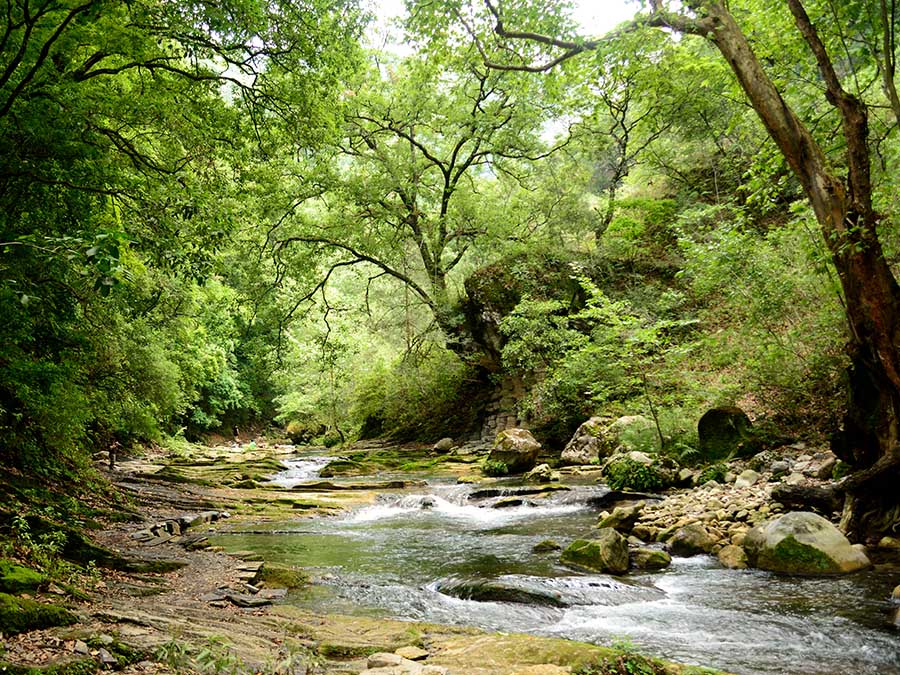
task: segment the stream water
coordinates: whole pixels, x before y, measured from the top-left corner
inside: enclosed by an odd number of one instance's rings
[[[320,611],[377,615],[562,637],[603,644],[627,639],[645,652],[678,661],[717,667],[737,673],[852,674],[900,675],[900,634],[889,625],[890,590],[900,582],[900,572],[876,571],[836,578],[786,578],[759,571],[724,570],[712,557],[675,558],[671,567],[660,572],[634,572],[622,577],[580,574],[558,564],[558,552],[534,553],[534,544],[549,538],[565,543],[590,534],[597,518],[596,500],[607,491],[603,486],[581,486],[547,495],[524,495],[521,505],[494,507],[504,496],[476,492],[479,488],[434,482],[417,494],[383,495],[378,503],[337,517],[269,524],[271,531],[234,532],[217,538],[226,548],[258,550],[266,559],[304,566],[320,579],[311,591],[289,596],[289,601]],[[301,458],[290,470],[300,471]]]

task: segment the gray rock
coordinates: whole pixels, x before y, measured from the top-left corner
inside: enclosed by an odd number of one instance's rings
[[[381,652],[370,655],[367,660],[367,667],[371,669],[400,666],[404,663],[404,658],[396,654]]]
[[[737,478],[734,483],[734,487],[740,489],[749,487],[755,484],[760,479],[760,474],[751,469],[745,469]]]
[[[579,426],[575,433],[565,447],[560,457],[562,464],[590,464],[596,462],[607,450],[607,446],[602,441],[605,424],[600,417],[592,417]]]
[[[554,473],[549,465],[545,463],[537,466],[526,473],[523,477],[524,480],[544,483],[553,481],[554,479],[559,480],[559,475]]]
[[[769,469],[775,477],[786,474],[791,471],[792,466],[790,462],[782,459],[774,462],[770,465]]]
[[[672,555],[689,557],[694,555],[710,553],[716,541],[706,528],[701,523],[692,523],[677,529],[668,542],[668,549]]]
[[[743,548],[733,544],[729,544],[720,549],[717,556],[720,563],[727,568],[732,569],[744,569],[748,567],[746,554]]]
[[[441,439],[434,444],[433,450],[437,452],[444,453],[448,452],[455,446],[454,442],[452,438],[447,437]]]
[[[658,549],[642,548],[638,548],[630,551],[630,561],[633,568],[640,569],[663,569],[667,567],[671,564],[671,556],[664,551]]]
[[[532,469],[535,465],[541,446],[531,433],[523,429],[508,429],[498,433],[493,447],[488,457],[488,461],[495,462],[500,462],[506,465],[510,473],[520,473]]]
[[[750,566],[786,574],[819,575],[848,573],[867,568],[872,564],[863,552],[853,547],[843,534],[829,520],[810,512],[791,512],[751,529],[743,542]]]
[[[632,505],[618,506],[614,508],[612,513],[601,520],[598,524],[597,528],[612,528],[622,533],[627,534],[631,532],[641,515],[645,505],[643,500]]]
[[[104,648],[99,648],[97,655],[98,659],[102,665],[107,666],[118,666],[118,660],[109,651]]]

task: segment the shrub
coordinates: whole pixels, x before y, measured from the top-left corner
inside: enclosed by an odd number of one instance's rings
[[[726,464],[718,463],[707,467],[699,474],[697,482],[698,485],[702,485],[709,481],[713,480],[720,483],[724,483],[727,470]]]
[[[492,460],[486,460],[482,466],[482,470],[485,475],[492,477],[498,477],[507,476],[509,473],[508,465],[504,462]]]
[[[611,463],[603,471],[610,488],[617,490],[629,488],[641,491],[656,491],[664,488],[668,482],[662,472],[656,467],[652,465],[647,465],[629,458],[625,458]]]

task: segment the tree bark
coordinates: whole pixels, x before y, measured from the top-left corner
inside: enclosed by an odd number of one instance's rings
[[[867,109],[861,100],[844,90],[813,24],[799,0],[786,0],[799,30],[816,59],[829,102],[840,111],[846,145],[847,175],[844,179],[832,169],[814,137],[787,104],[763,68],[740,27],[721,1],[703,0],[690,3],[702,18],[684,26],[707,37],[728,61],[748,99],[802,185],[816,215],[842,285],[851,333],[850,399],[843,429],[834,451],[858,471],[839,486],[846,494],[842,523],[852,537],[876,536],[894,527],[900,495],[896,489],[900,475],[900,450],[898,446],[900,411],[900,355],[897,348],[900,331],[900,289],[887,263],[876,230],[879,218],[872,208]]]

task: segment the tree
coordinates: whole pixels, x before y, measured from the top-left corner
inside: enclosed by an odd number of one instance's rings
[[[541,124],[547,117],[547,109],[533,96],[516,96],[510,85],[517,75],[495,72],[469,60],[444,62],[413,57],[399,64],[382,64],[384,76],[374,69],[347,94],[342,138],[335,149],[331,174],[317,179],[323,187],[319,199],[300,199],[271,237],[277,257],[282,258],[297,244],[328,259],[324,279],[299,301],[311,300],[338,268],[365,264],[374,270],[371,281],[384,277],[399,282],[431,316],[458,352],[471,349],[462,320],[453,307],[455,295],[450,281],[476,245],[483,249],[513,237],[518,225],[500,211],[508,190],[505,180],[522,181],[529,175],[528,162],[538,161],[555,151],[540,139]]]
[[[794,31],[783,38],[805,47],[798,55],[815,68],[820,94],[834,110],[842,152],[829,162],[829,146],[814,134],[782,86],[773,80],[760,58],[761,45],[750,40],[737,19],[757,11],[772,14],[777,8],[716,0],[690,0],[680,3],[650,0],[647,13],[637,15],[632,23],[602,38],[589,40],[572,35],[571,27],[553,18],[548,31],[535,4],[517,4],[507,15],[501,3],[487,0],[473,5],[454,3],[452,10],[477,42],[486,63],[501,70],[545,71],[613,40],[619,32],[655,27],[701,37],[711,42],[727,61],[748,100],[800,184],[813,209],[841,283],[851,339],[850,397],[843,429],[833,446],[838,455],[852,464],[856,471],[838,485],[846,496],[842,526],[854,536],[876,535],[891,528],[899,517],[897,484],[900,474],[900,289],[886,260],[877,231],[886,218],[873,207],[873,160],[877,155],[870,132],[873,108],[863,99],[868,91],[854,88],[854,59],[829,46],[806,7],[814,7],[824,16],[829,4],[788,0],[776,10],[788,9]],[[875,2],[883,46],[878,63],[888,98],[892,98],[896,19],[884,2]],[[480,27],[473,28],[475,19],[481,19]]]

